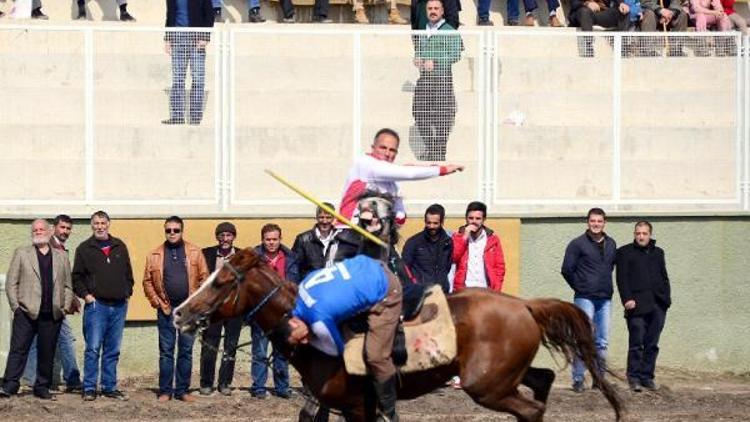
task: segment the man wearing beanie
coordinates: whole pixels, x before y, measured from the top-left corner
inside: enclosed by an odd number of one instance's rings
[[[166,240],[146,257],[146,266],[143,279],[143,289],[148,300],[157,313],[157,324],[159,336],[159,402],[168,402],[172,397],[185,402],[196,401],[188,392],[192,370],[192,358],[194,337],[188,334],[178,333],[173,323],[172,310],[177,307],[193,293],[209,275],[205,258],[197,246],[183,239],[184,221],[176,215],[165,219],[164,230]],[[177,358],[175,363],[175,345],[177,349]]]
[[[223,353],[218,376],[218,391],[224,395],[231,395],[231,386],[234,374],[236,350],[243,322],[241,317],[210,324],[203,333],[200,362],[200,395],[209,395],[213,393],[216,366],[217,352],[223,329],[224,335]],[[216,269],[220,269],[226,261],[230,259],[239,249],[232,246],[237,234],[235,226],[229,222],[222,222],[215,228],[215,235],[218,245],[201,249],[208,266],[209,273],[213,273]]]

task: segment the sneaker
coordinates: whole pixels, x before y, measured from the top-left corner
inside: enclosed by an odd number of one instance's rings
[[[549,17],[548,21],[548,25],[551,27],[563,27],[563,25],[557,17],[556,15],[553,15]]]
[[[114,391],[102,392],[102,396],[109,398],[118,400],[123,401],[128,401],[129,397],[125,394],[119,390],[112,390]]]
[[[32,9],[31,18],[34,19],[43,20],[47,20],[50,18],[41,11],[41,7],[40,7],[33,10]]]
[[[283,399],[291,399],[292,397],[292,390],[287,390],[278,392],[275,393],[276,397]]]
[[[533,15],[527,14],[524,19],[524,26],[538,26],[535,18]]]
[[[265,391],[259,391],[261,392],[255,391],[251,391],[251,396],[254,398],[261,399],[265,399],[268,397],[268,393]]]
[[[213,388],[211,387],[201,387],[199,390],[199,394],[203,396],[209,396],[213,394]]]
[[[42,391],[34,391],[33,395],[38,398],[42,400],[56,401],[56,396],[52,395],[50,391],[46,390]]]
[[[477,22],[477,25],[480,26],[492,26],[494,25],[493,21],[490,20],[489,17],[484,17],[486,18],[479,18]]]
[[[629,381],[629,387],[632,392],[641,392],[642,390],[642,386],[639,380],[633,380]]]
[[[461,381],[459,376],[454,376],[451,381],[451,387],[454,389],[462,389]]]
[[[80,385],[66,386],[65,391],[67,393],[78,393],[82,392],[82,385],[78,384]]]
[[[92,401],[96,400],[97,396],[96,397],[96,392],[92,390],[88,391],[84,391],[82,395],[83,400],[86,401]]]
[[[641,381],[641,383],[642,387],[650,391],[657,391],[659,388],[657,384],[652,380],[648,380],[646,381]]]
[[[332,22],[334,21],[326,16],[321,15],[317,16],[314,16],[312,20],[315,23],[325,23],[323,24],[334,23]]]
[[[231,396],[232,394],[232,392],[231,387],[227,386],[220,386],[219,385],[218,390],[221,395],[227,396]]]
[[[174,118],[168,118],[170,119],[162,120],[161,122],[162,124],[167,125],[181,125],[185,123],[184,119]]]
[[[120,21],[125,22],[135,22],[136,20],[135,18],[126,11],[120,13]]]
[[[285,18],[281,19],[281,23],[287,24],[291,24],[295,23],[295,19],[294,16],[290,16],[292,17],[283,17]]]
[[[262,23],[266,21],[262,16],[260,12],[260,8],[256,7],[250,10],[248,16],[248,22],[253,23]]]
[[[585,389],[583,381],[575,381],[572,386],[573,391],[577,393],[582,393]]]
[[[9,392],[4,388],[0,388],[0,398],[9,398],[13,395]]]

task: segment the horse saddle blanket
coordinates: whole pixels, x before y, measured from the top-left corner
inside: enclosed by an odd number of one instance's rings
[[[403,373],[409,373],[421,371],[448,364],[455,358],[457,352],[456,333],[447,300],[439,285],[434,285],[427,296],[419,314],[413,321],[404,322],[404,328],[408,358],[405,365],[400,367],[399,371]],[[346,329],[342,333],[345,339],[344,359],[347,372],[353,375],[367,375],[364,352],[365,333],[354,333]]]

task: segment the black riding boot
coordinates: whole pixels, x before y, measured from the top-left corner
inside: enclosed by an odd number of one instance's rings
[[[398,422],[399,418],[396,412],[397,389],[396,386],[396,376],[394,375],[385,382],[381,383],[374,379],[373,382],[374,389],[377,400],[377,421]]]

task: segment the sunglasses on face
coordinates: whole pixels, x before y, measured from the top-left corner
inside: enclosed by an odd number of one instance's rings
[[[177,234],[181,233],[182,229],[177,228],[171,229],[167,228],[163,231],[165,231],[165,234]]]

